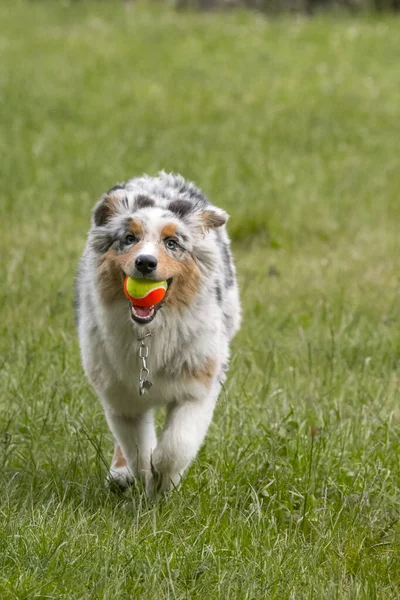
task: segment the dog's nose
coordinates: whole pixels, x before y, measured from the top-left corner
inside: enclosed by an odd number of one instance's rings
[[[152,255],[139,255],[135,261],[135,265],[138,271],[143,274],[147,274],[153,271],[157,268],[157,262],[158,262],[156,257]]]

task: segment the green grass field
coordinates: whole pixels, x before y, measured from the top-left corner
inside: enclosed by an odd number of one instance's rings
[[[290,17],[269,21],[255,14],[180,14],[156,4],[126,10],[122,2],[72,3],[15,1],[0,4],[1,337],[0,342],[0,600],[27,599],[261,600],[266,599],[400,599],[400,347],[399,200],[400,21],[319,17],[311,21]],[[113,445],[101,409],[82,373],[72,306],[74,270],[84,244],[93,202],[112,184],[143,172],[154,173],[161,168],[180,172],[196,181],[214,201],[231,213],[230,228],[241,287],[245,321],[234,343],[231,371],[205,444],[180,490],[155,507],[132,489],[124,495],[107,492],[103,484]]]

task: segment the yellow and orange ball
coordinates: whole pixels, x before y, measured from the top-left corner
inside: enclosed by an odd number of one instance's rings
[[[148,308],[157,305],[164,299],[168,285],[166,281],[153,281],[146,279],[134,279],[127,276],[124,281],[124,292],[128,299],[136,306]]]

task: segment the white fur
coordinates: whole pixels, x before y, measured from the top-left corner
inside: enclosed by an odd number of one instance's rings
[[[196,455],[209,427],[223,378],[222,366],[228,364],[230,339],[239,327],[240,309],[236,282],[224,291],[224,302],[221,308],[214,293],[215,282],[222,278],[218,266],[202,278],[201,285],[193,304],[182,312],[175,312],[163,307],[152,322],[146,325],[138,325],[131,320],[127,301],[123,299],[107,304],[102,302],[98,293],[97,271],[98,255],[92,250],[90,236],[83,258],[78,282],[79,292],[79,337],[84,370],[97,393],[104,408],[107,422],[127,461],[128,467],[110,468],[109,478],[121,484],[130,480],[131,476],[144,482],[148,497],[153,498],[179,484],[184,472]],[[150,221],[142,253],[157,254],[157,236],[165,209],[146,208],[141,211]],[[147,333],[153,334],[146,341],[149,348],[148,365],[153,386],[144,396],[139,396],[139,340]],[[194,369],[209,359],[216,361],[216,368],[211,382],[207,386],[198,380],[180,376],[183,367]],[[202,247],[203,252],[212,253],[219,263],[219,249],[214,230],[205,235],[194,236],[190,242]],[[163,406],[167,407],[166,424],[157,442],[153,419],[153,410]],[[129,203],[128,212],[133,213],[135,195],[144,191],[141,178],[127,184]],[[153,197],[157,197],[159,182],[148,179],[146,193],[154,187]],[[223,313],[228,314],[232,324],[231,332],[227,332],[223,322]],[[163,195],[167,195],[164,182]]]

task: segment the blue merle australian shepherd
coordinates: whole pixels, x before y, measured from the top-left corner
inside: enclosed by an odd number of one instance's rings
[[[148,497],[153,499],[180,483],[182,475],[196,455],[209,427],[229,359],[229,344],[240,323],[240,307],[235,272],[225,226],[227,214],[209,202],[199,189],[179,176],[162,172],[156,177],[143,176],[114,187],[95,205],[87,243],[80,264],[77,280],[79,338],[84,369],[103,406],[108,424],[115,439],[114,453],[107,481],[123,487],[136,480],[144,483]],[[123,284],[125,276],[168,282],[168,288],[164,300],[158,305],[147,308],[135,307],[124,294]],[[154,409],[167,406],[167,415],[163,431],[157,440],[153,419]]]

